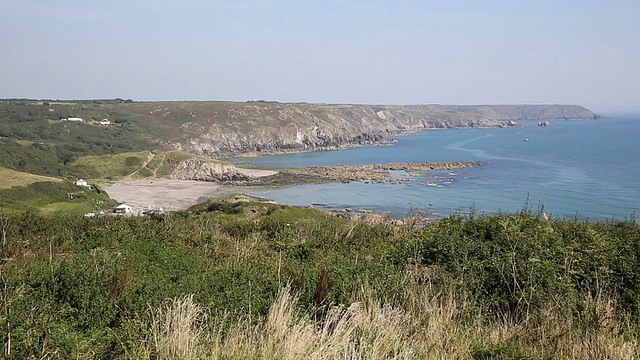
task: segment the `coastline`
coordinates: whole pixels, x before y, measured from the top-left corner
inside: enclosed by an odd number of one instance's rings
[[[458,130],[493,129],[511,128],[518,127],[527,127],[512,120],[504,120],[502,124],[491,126],[471,126],[449,127],[428,127],[412,129],[383,133],[375,133],[383,137],[379,141],[371,140],[367,143],[345,143],[337,145],[318,147],[298,147],[274,149],[259,151],[252,151],[237,153],[229,153],[221,154],[220,158],[225,160],[232,159],[252,158],[262,156],[276,155],[297,154],[326,151],[332,151],[375,146],[380,147],[395,146],[399,140],[388,137],[402,137],[414,135],[424,132],[429,131]]]
[[[346,165],[311,167],[271,170],[238,168],[239,172],[249,176],[250,181],[242,181],[212,182],[191,180],[178,180],[163,178],[152,178],[129,181],[121,181],[105,186],[104,190],[114,199],[135,207],[162,208],[169,211],[184,210],[194,205],[216,198],[223,198],[236,194],[243,194],[254,191],[262,191],[300,185],[327,183],[363,182],[376,183],[393,183],[409,181],[414,176],[426,176],[429,171],[440,170],[448,171],[478,166],[478,162],[469,161],[465,162],[437,163],[433,162],[419,163],[390,163],[378,165]],[[392,171],[400,171],[406,173],[407,177],[397,178],[392,177]]]
[[[168,209],[181,210],[213,198],[222,198],[235,194],[269,190],[310,184],[361,182],[366,183],[395,184],[406,183],[410,186],[419,186],[438,187],[447,186],[447,181],[442,184],[436,176],[428,175],[428,170],[450,170],[468,168],[482,165],[481,163],[470,161],[444,163],[390,163],[379,165],[342,165],[290,168],[271,168],[233,162],[240,173],[249,176],[249,180],[224,182],[220,183],[196,181],[186,181],[180,186],[169,183],[166,179],[140,180],[140,183],[132,182],[124,182],[119,186],[129,186],[129,190],[106,189],[110,196],[113,192],[124,191],[124,195],[113,195],[115,199],[127,202],[137,202],[143,205],[167,204]],[[276,155],[350,149],[368,146],[393,146],[399,141],[395,139],[385,139],[384,143],[360,144],[347,144],[322,148],[292,149],[283,149],[275,151],[251,152],[238,155],[237,159],[268,155]],[[480,127],[465,127],[461,128],[430,128],[393,133],[388,136],[404,136],[415,135],[432,130],[465,130],[480,129]],[[186,195],[174,195],[170,189],[181,186]],[[140,189],[145,186],[151,189],[145,194]],[[424,178],[412,184],[412,180],[420,177]],[[500,127],[491,126],[482,128],[493,129]],[[520,127],[528,127],[527,124],[519,124]],[[134,198],[141,195],[142,199]]]
[[[593,118],[555,118],[533,119],[510,119],[498,120],[501,124],[493,126],[463,126],[441,127],[429,127],[375,134],[382,136],[382,140],[376,141],[370,141],[370,143],[347,143],[336,145],[321,147],[299,147],[279,149],[273,149],[261,151],[253,151],[233,153],[225,153],[219,154],[219,158],[225,160],[233,159],[252,158],[262,156],[311,153],[315,152],[343,150],[373,146],[385,147],[386,146],[395,146],[399,140],[388,137],[402,137],[416,135],[423,132],[434,131],[463,130],[494,129],[523,128],[529,127],[529,124],[523,124],[519,122],[535,123],[541,121],[577,121],[600,120],[605,120],[610,118],[598,115]]]

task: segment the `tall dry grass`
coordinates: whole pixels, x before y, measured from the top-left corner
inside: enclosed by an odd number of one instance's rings
[[[151,348],[145,353],[157,359],[417,359],[476,359],[480,358],[569,359],[640,359],[639,344],[620,335],[621,327],[613,315],[615,304],[600,297],[584,299],[593,314],[597,315],[601,324],[586,332],[557,307],[551,306],[545,311],[541,321],[515,323],[506,318],[492,321],[480,317],[477,321],[459,320],[470,305],[462,296],[456,296],[452,293],[436,293],[424,286],[408,289],[403,303],[393,306],[368,297],[365,290],[349,307],[339,306],[330,307],[321,318],[314,318],[313,311],[301,311],[297,296],[287,286],[281,290],[274,301],[266,318],[256,322],[247,317],[232,319],[225,315],[208,317],[204,309],[193,302],[191,296],[176,299],[153,312]]]
[[[153,348],[142,351],[151,357],[161,360],[189,360],[202,358],[204,351],[204,343],[208,340],[208,336],[203,329],[207,319],[205,309],[193,302],[193,295],[188,295],[171,301],[157,309],[151,311],[151,341],[147,341],[146,344],[152,344]]]

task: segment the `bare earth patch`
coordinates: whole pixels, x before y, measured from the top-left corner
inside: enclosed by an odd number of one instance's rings
[[[227,186],[209,182],[182,180],[156,179],[118,182],[112,185],[104,186],[104,190],[108,193],[110,197],[118,201],[126,203],[132,206],[141,208],[145,207],[149,207],[153,209],[162,207],[165,210],[182,210],[198,203],[204,202],[207,198],[224,196],[238,191],[237,187],[231,186]]]

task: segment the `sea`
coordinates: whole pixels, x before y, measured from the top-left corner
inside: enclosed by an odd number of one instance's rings
[[[476,167],[451,171],[413,172],[392,172],[392,178],[408,178],[408,181],[389,183],[356,182],[315,184],[256,191],[252,195],[274,199],[278,203],[301,206],[314,206],[328,210],[367,209],[379,213],[389,212],[394,217],[402,217],[420,211],[435,220],[453,214],[515,212],[525,209],[544,213],[555,218],[575,218],[597,220],[621,220],[635,217],[640,207],[640,115],[610,116],[604,119],[551,121],[549,127],[539,127],[537,121],[520,121],[523,127],[505,128],[429,130],[410,135],[394,137],[398,142],[392,146],[373,146],[338,150],[264,156],[234,159],[233,163],[265,168],[280,168],[352,164],[381,164],[393,162],[448,162],[473,160],[480,164]]]

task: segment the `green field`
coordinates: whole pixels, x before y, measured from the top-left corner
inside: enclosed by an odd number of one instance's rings
[[[109,155],[91,156],[85,156],[78,159],[69,164],[69,168],[73,169],[77,173],[85,174],[85,177],[92,180],[117,180],[130,174],[141,168],[145,162],[148,152],[132,152]]]
[[[38,209],[44,214],[49,214],[62,213],[79,215],[98,210],[101,210],[101,207],[85,202],[75,202],[68,201],[62,202],[51,203],[41,207]],[[109,207],[105,204],[104,209]]]
[[[16,186],[26,186],[33,183],[38,182],[61,182],[62,179],[30,174],[0,167],[0,178],[3,180],[0,183],[0,190],[10,188]]]

